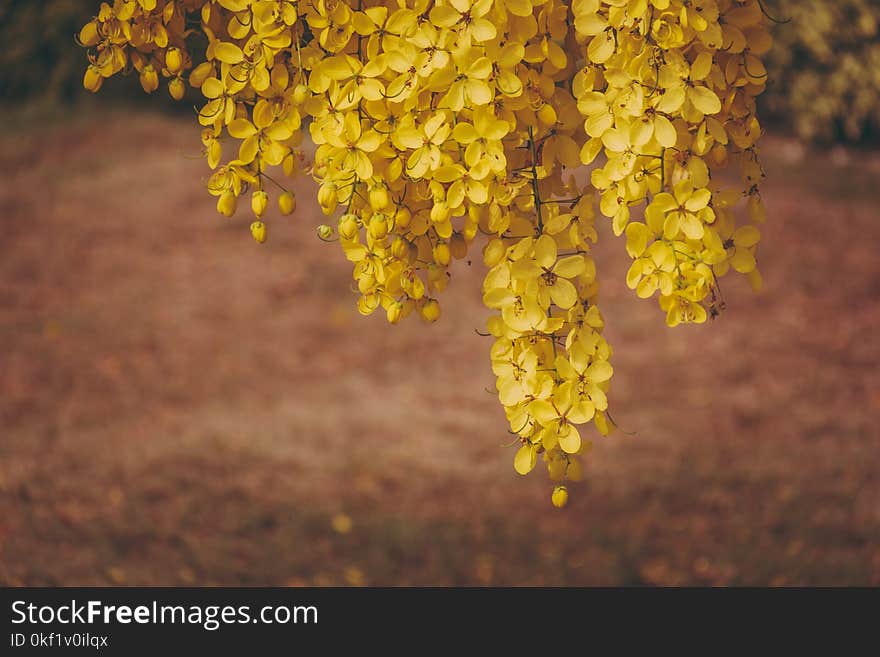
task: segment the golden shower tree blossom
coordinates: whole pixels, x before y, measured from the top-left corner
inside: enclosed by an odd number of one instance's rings
[[[605,338],[594,252],[599,217],[606,216],[633,261],[625,280],[640,298],[656,297],[669,326],[703,322],[722,311],[720,277],[737,271],[758,288],[757,249],[766,212],[760,197],[759,124],[754,103],[768,81],[761,57],[770,47],[766,19],[757,0],[118,0],[103,2],[78,37],[89,53],[83,86],[95,92],[114,74],[135,69],[145,90],[152,93],[164,79],[172,97],[182,98],[185,80],[205,98],[197,117],[211,174],[207,185],[222,216],[235,216],[241,195],[250,194],[250,231],[256,243],[266,242],[269,224],[284,225],[268,210],[273,199],[284,216],[295,211],[296,200],[283,179],[302,171],[316,180],[318,205],[331,219],[317,227],[321,240],[338,242],[352,266],[359,312],[383,311],[391,324],[413,315],[436,322],[454,261],[469,259],[480,242],[487,271],[481,295],[491,313],[486,326],[498,394],[515,444],[514,469],[524,475],[542,461],[555,485],[551,499],[558,508],[567,505],[570,483],[583,477],[582,459],[593,443],[585,434],[588,422],[604,437],[615,428],[609,410],[612,350]],[[301,145],[307,136],[318,147],[310,162]]]

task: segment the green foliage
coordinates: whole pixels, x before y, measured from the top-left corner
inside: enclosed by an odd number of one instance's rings
[[[76,44],[76,37],[82,25],[95,11],[96,3],[92,0],[0,0],[0,41],[3,45],[0,51],[0,100],[39,96],[52,100],[68,99],[80,93],[81,81],[85,64],[82,49]]]
[[[101,0],[0,0],[0,76],[0,105],[11,104],[27,99],[41,102],[49,106],[70,103],[92,97],[91,93],[83,89],[83,76],[88,64],[86,53],[77,41],[80,30],[96,13]],[[165,88],[149,97],[143,95],[135,73],[105,85],[102,93],[122,103],[135,102],[139,105],[161,110],[190,111],[187,107],[174,103]]]
[[[772,0],[764,4],[775,18],[789,21],[774,28],[775,44],[768,61],[769,81],[765,103],[772,114],[790,123],[800,136],[813,140],[844,139],[854,141],[877,136],[880,131],[880,2],[876,0]]]

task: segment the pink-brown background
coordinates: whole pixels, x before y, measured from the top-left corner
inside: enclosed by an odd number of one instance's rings
[[[628,257],[604,225],[598,252],[608,337],[614,346],[613,413],[624,431],[598,440],[567,510],[552,509],[545,472],[516,476],[502,411],[493,395],[487,340],[476,335],[485,318],[479,292],[483,269],[476,249],[472,266],[456,265],[440,323],[388,326],[382,317],[361,318],[355,310],[349,268],[336,245],[318,242],[312,181],[296,182],[301,207],[293,218],[268,217],[271,239],[260,247],[250,240],[244,208],[233,220],[217,216],[203,185],[208,172],[192,118],[110,109],[52,121],[22,114],[4,116],[0,157],[0,585],[279,585],[880,584],[880,260],[880,152],[865,149],[810,150],[787,138],[770,136],[765,142],[767,223],[760,255],[767,290],[754,296],[743,280],[725,279],[726,313],[711,325],[668,330],[654,302],[639,301],[623,284]]]

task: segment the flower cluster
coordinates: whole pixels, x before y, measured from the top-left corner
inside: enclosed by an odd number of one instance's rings
[[[627,1],[574,0],[572,8],[577,39],[585,45],[586,58],[572,83],[587,136],[580,155],[585,165],[604,155],[604,162],[592,170],[592,184],[599,190],[601,213],[612,219],[615,235],[626,234],[626,248],[633,261],[626,282],[642,299],[658,295],[670,327],[685,322],[705,322],[708,313],[720,311],[718,278],[733,267],[758,288],[761,281],[753,252],[760,236],[753,224],[765,219],[759,187],[763,175],[755,145],[762,132],[755,114],[755,99],[764,89],[767,75],[761,59],[771,45],[760,3],[747,0],[658,0]],[[735,205],[746,200],[751,224],[737,227]],[[736,173],[724,175],[729,167]]]
[[[720,309],[718,279],[731,267],[758,282],[754,253],[759,233],[750,223],[739,226],[736,205],[744,200],[752,223],[763,219],[756,142],[760,134],[753,101],[766,82],[761,57],[770,44],[757,0],[281,0],[118,0],[104,4],[79,37],[91,54],[84,85],[96,92],[104,79],[133,65],[146,92],[156,90],[161,75],[175,99],[183,95],[185,78],[206,97],[198,115],[206,157],[214,172],[207,184],[221,214],[233,216],[241,196],[250,193],[253,237],[260,243],[268,237],[264,216],[273,191],[282,214],[294,212],[295,197],[277,181],[276,168],[289,175],[301,170],[315,178],[320,208],[337,219],[318,228],[321,239],[338,241],[352,266],[363,315],[381,310],[392,324],[413,313],[435,322],[452,261],[466,258],[477,236],[485,236],[483,299],[492,314],[487,326],[499,398],[518,444],[513,467],[525,475],[542,459],[554,481],[553,504],[564,507],[569,495],[563,482],[581,478],[580,456],[591,448],[581,426],[591,421],[603,436],[613,429],[606,396],[612,374],[592,251],[598,239],[596,206],[608,217],[634,260],[626,281],[643,298],[658,294],[669,325],[701,321]],[[305,129],[317,150],[309,163],[301,149]],[[736,165],[741,183],[733,183],[721,170]],[[584,163],[593,166],[589,179],[575,174]],[[195,34],[206,40],[196,59]]]
[[[880,132],[880,4],[874,0],[775,0],[771,6],[777,22],[784,23],[775,30],[775,45],[766,62],[774,83],[765,107],[805,139],[826,141],[845,139],[855,142],[875,138]]]

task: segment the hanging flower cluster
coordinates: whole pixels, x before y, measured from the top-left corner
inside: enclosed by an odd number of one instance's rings
[[[486,328],[494,341],[490,353],[500,401],[519,445],[514,458],[515,471],[525,475],[542,460],[554,482],[553,504],[564,507],[569,495],[564,483],[582,478],[581,456],[591,448],[582,427],[591,421],[603,436],[614,428],[607,409],[612,349],[603,337],[594,251],[597,210],[611,221],[633,261],[626,282],[642,298],[657,296],[669,326],[702,322],[723,309],[718,280],[732,268],[761,284],[754,255],[764,211],[758,186],[763,176],[755,145],[761,133],[754,104],[767,79],[761,59],[771,45],[759,0],[117,0],[104,4],[79,35],[90,56],[84,87],[97,92],[104,79],[133,66],[145,91],[153,92],[164,79],[173,98],[182,98],[187,81],[206,98],[198,114],[206,158],[214,172],[207,185],[222,215],[233,216],[242,196],[250,195],[253,239],[263,243],[268,234],[264,216],[272,196],[284,215],[295,211],[295,198],[276,179],[302,171],[316,179],[319,206],[336,220],[317,229],[323,240],[338,240],[354,271],[360,313],[382,312],[392,324],[412,314],[437,321],[451,261],[465,258],[478,236],[485,236],[483,300],[493,312]],[[317,150],[309,162],[301,149],[305,129]]]

